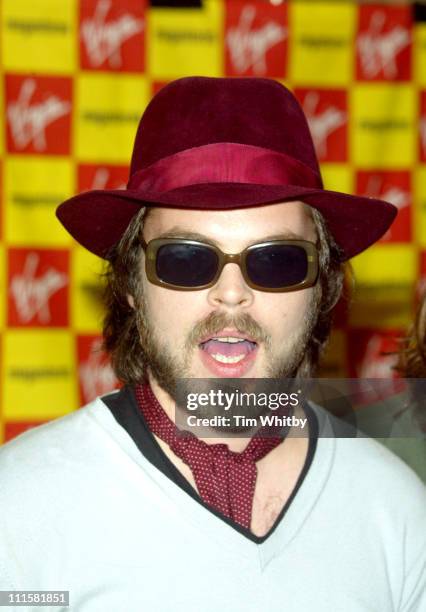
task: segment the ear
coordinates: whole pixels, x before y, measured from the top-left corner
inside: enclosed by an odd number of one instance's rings
[[[129,294],[127,294],[127,299],[129,306],[133,309],[135,309],[135,304],[133,296]]]

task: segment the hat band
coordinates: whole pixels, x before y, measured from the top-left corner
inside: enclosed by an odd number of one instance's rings
[[[320,175],[303,163],[285,154],[261,147],[236,143],[215,143],[181,151],[158,161],[142,170],[135,172],[130,179],[127,189],[151,191],[158,193],[167,192],[171,190],[196,184],[209,183],[239,183],[269,185],[294,185],[304,187],[322,189],[322,181]]]

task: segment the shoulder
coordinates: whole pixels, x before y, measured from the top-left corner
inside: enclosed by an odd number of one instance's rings
[[[426,487],[412,469],[381,443],[371,438],[348,436],[352,433],[346,428],[342,431],[324,411],[315,407],[315,411],[319,416],[320,426],[315,460],[321,465],[325,463],[324,457],[328,458],[328,474],[316,507],[321,526],[326,516],[332,523],[334,538],[349,542],[354,554],[358,547],[365,559],[387,559],[387,564],[398,581],[401,576],[401,568],[406,577],[396,589],[408,600],[420,591],[425,580],[424,567],[426,560]]]
[[[60,471],[86,463],[96,452],[96,441],[100,439],[102,430],[99,424],[109,419],[108,408],[98,397],[95,401],[67,415],[27,431],[0,447],[0,476],[3,491],[8,485],[14,488],[25,481],[30,482],[35,477],[42,476],[43,481],[60,473]]]
[[[87,424],[91,417],[91,413],[98,411],[104,404],[100,398],[96,398],[95,400],[84,406],[64,416],[60,417],[28,430],[14,438],[0,447],[0,457],[6,456],[13,452],[14,453],[24,452],[27,449],[37,448],[38,446],[50,443],[54,444],[55,440],[64,442],[68,437],[71,432],[76,432],[87,427]]]
[[[423,502],[423,507],[426,512],[426,487],[412,469],[403,461],[383,444],[371,438],[339,438],[336,444],[336,463],[339,464],[342,477],[349,478],[353,484],[375,496],[379,495],[385,498],[398,500],[402,503],[405,496],[409,495],[413,502],[413,497]]]
[[[346,503],[363,504],[370,508],[376,504],[382,513],[388,507],[394,516],[401,514],[411,515],[416,514],[426,522],[426,486],[411,468],[379,441],[362,435],[323,410],[320,406],[313,406],[319,421],[319,429],[318,450],[332,445],[334,455],[330,477],[330,484],[338,489],[346,499]]]
[[[352,531],[355,541],[364,542],[363,546],[370,555],[378,554],[378,545],[388,559],[400,559],[406,568],[413,567],[413,572],[418,574],[420,565],[425,562],[426,548],[426,487],[412,469],[382,444],[375,440],[365,437],[342,437],[331,438],[323,437],[318,439],[318,452],[322,448],[333,448],[333,457],[327,483],[322,495],[323,507],[327,513],[339,518],[339,524],[344,524]]]
[[[4,445],[0,450],[0,576],[6,567],[10,574],[10,583],[15,589],[24,576],[37,580],[46,572],[46,576],[56,575],[57,563],[48,560],[60,559],[65,549],[71,556],[94,538],[97,546],[102,545],[102,539],[96,539],[97,535],[106,533],[111,515],[117,517],[122,510],[122,496],[134,494],[133,480],[129,485],[125,479],[134,464],[126,459],[126,453],[131,444],[103,401],[99,398],[90,404],[68,415],[28,431]],[[121,495],[115,493],[121,486]],[[92,535],[91,530],[95,527],[96,534]],[[43,563],[39,563],[42,552]]]

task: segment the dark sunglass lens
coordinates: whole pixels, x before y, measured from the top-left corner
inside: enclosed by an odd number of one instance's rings
[[[201,286],[210,282],[215,276],[218,266],[218,258],[216,253],[212,250],[202,245],[180,244],[168,244],[160,247],[157,253],[156,264],[156,271],[158,278],[167,283],[178,286],[187,287],[194,287]]]
[[[254,249],[248,253],[246,261],[247,271],[250,278],[253,283],[266,288],[273,288],[288,287],[300,283],[307,277],[308,267],[307,253],[303,247],[295,245],[271,245]]]

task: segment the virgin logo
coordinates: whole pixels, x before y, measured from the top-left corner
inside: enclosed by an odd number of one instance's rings
[[[229,28],[226,38],[227,43],[230,51],[231,61],[236,71],[242,73],[252,67],[256,74],[265,74],[267,69],[266,62],[266,54],[268,50],[278,43],[285,40],[287,36],[287,28],[273,21],[269,22],[262,27],[256,30],[252,27],[256,14],[256,7],[248,5],[244,7],[241,13],[238,25],[233,28]]]
[[[368,181],[365,195],[372,197],[381,198],[395,205],[400,210],[410,205],[410,194],[399,187],[395,186],[390,186],[383,190],[383,180],[378,176],[372,176]]]
[[[59,272],[53,268],[49,268],[42,276],[36,277],[37,271],[39,264],[39,254],[32,252],[26,258],[22,274],[14,276],[11,282],[10,290],[15,302],[18,315],[22,323],[27,323],[37,316],[40,323],[47,324],[51,322],[51,315],[49,307],[49,300],[54,294],[67,285],[68,281],[67,275]]]
[[[359,34],[357,44],[363,72],[367,78],[375,78],[382,70],[386,79],[391,79],[397,76],[397,70],[396,57],[410,42],[410,32],[399,24],[387,32],[383,31],[386,19],[385,13],[381,11],[377,11],[372,14],[370,21],[368,30],[366,32]]]
[[[23,81],[17,100],[8,104],[7,111],[7,117],[10,124],[12,137],[16,147],[22,149],[32,142],[36,151],[44,151],[47,147],[45,131],[47,126],[59,118],[69,113],[71,109],[71,104],[58,98],[57,96],[52,95],[42,102],[31,105],[31,99],[36,89],[36,83],[34,79],[28,78]]]
[[[92,19],[86,19],[82,22],[81,29],[82,38],[85,45],[90,63],[95,67],[99,67],[107,60],[111,68],[119,69],[122,65],[121,48],[124,42],[139,32],[143,30],[144,22],[127,13],[114,21],[107,22],[106,18],[112,4],[111,0],[99,0]]]
[[[360,365],[358,375],[359,378],[373,379],[376,378],[391,378],[396,359],[395,354],[384,354],[382,347],[382,340],[379,334],[374,334],[368,341],[364,357]]]
[[[95,190],[102,189],[106,189],[107,187],[110,176],[110,171],[106,168],[98,168],[95,173],[93,179],[92,186],[89,188]],[[114,189],[125,189],[126,186],[123,182],[114,187]]]
[[[315,92],[309,92],[306,96],[303,103],[303,109],[307,118],[318,156],[323,157],[327,155],[327,140],[330,134],[346,123],[347,114],[343,111],[334,106],[330,106],[321,112],[317,111],[319,100],[319,95]]]
[[[383,189],[383,182],[382,178],[376,175],[369,178],[366,189],[366,197],[372,197],[379,198],[389,202],[395,205],[399,211],[409,206],[410,202],[410,194],[406,191],[395,185]],[[392,227],[382,236],[382,240],[390,240],[392,237]]]
[[[110,391],[115,388],[117,381],[110,365],[106,363],[101,348],[101,340],[97,340],[92,343],[91,351],[87,360],[79,366],[80,380],[85,401],[90,401],[97,397]]]

